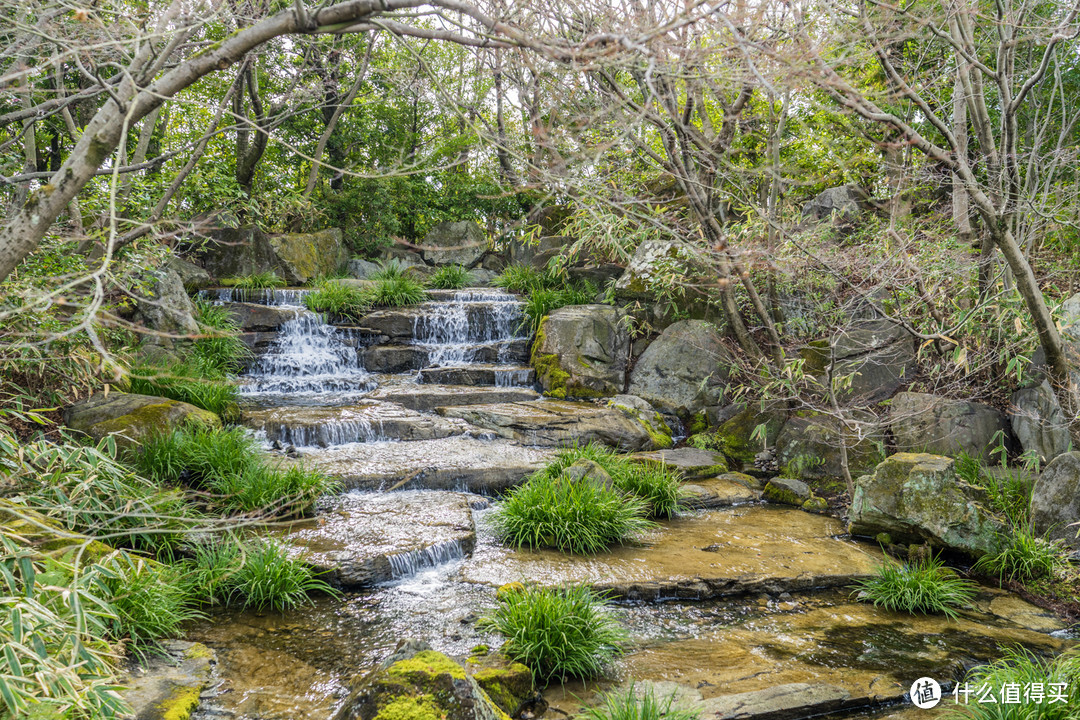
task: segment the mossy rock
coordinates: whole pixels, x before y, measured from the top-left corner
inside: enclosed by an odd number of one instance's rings
[[[533,699],[534,689],[533,675],[527,666],[509,659],[501,653],[494,653],[481,658],[481,662],[469,668],[470,674],[498,707],[511,716],[517,715],[524,705]]]
[[[762,451],[763,447],[774,448],[778,437],[786,419],[786,413],[778,409],[774,410],[768,408],[763,411],[759,404],[751,403],[738,413],[720,425],[712,434],[712,447],[721,451],[727,456],[734,468],[748,468],[753,467],[756,455]],[[765,425],[764,439],[751,439],[759,425]]]
[[[186,423],[197,422],[212,427],[221,427],[221,419],[215,414],[184,402],[159,397],[112,391],[107,394],[100,392],[67,408],[64,413],[64,422],[70,428],[97,440],[114,435],[119,446],[138,444],[143,439],[151,435],[171,432]]]
[[[268,235],[267,240],[283,267],[285,279],[291,283],[303,284],[318,276],[330,276],[342,271],[348,263],[349,255],[343,241],[343,232],[338,228],[332,228],[312,233],[292,233]]]
[[[546,395],[559,399],[591,399],[613,396],[621,391],[625,383],[625,374],[629,356],[629,334],[626,328],[624,311],[609,306],[592,304],[569,306],[556,309],[542,319],[533,344],[531,361],[536,373],[538,382]]]
[[[73,562],[77,557],[84,566],[100,560],[114,552],[114,548],[104,543],[66,530],[56,521],[8,499],[0,498],[0,523],[8,534],[21,538],[27,545],[43,555],[65,562]]]

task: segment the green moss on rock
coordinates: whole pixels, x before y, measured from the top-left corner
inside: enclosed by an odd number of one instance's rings
[[[433,697],[426,695],[416,697],[399,697],[383,706],[375,717],[378,720],[441,720],[445,719],[445,714],[440,712],[437,703]]]
[[[199,704],[200,692],[200,687],[177,687],[168,698],[159,704],[157,709],[160,713],[160,720],[188,720]]]
[[[387,672],[390,675],[404,678],[411,682],[422,685],[433,677],[444,674],[456,679],[465,679],[465,672],[462,667],[442,654],[431,650],[426,650],[418,653],[410,659],[399,661],[390,666]]]

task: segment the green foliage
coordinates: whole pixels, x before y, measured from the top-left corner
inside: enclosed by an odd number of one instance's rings
[[[38,717],[90,717],[102,720],[111,720],[125,715],[130,711],[118,691],[111,650],[104,640],[115,614],[104,599],[107,595],[106,582],[98,566],[81,567],[42,555],[0,530],[0,654],[0,717],[25,717],[32,712]]]
[[[185,360],[169,366],[141,363],[131,368],[127,381],[127,390],[132,393],[163,397],[184,402],[220,415],[229,416],[235,412],[238,391],[235,385],[214,368],[206,364],[197,357],[190,357]]]
[[[242,561],[229,582],[244,608],[281,610],[293,609],[308,601],[308,593],[315,592],[338,594],[327,583],[316,577],[312,569],[301,561],[289,557],[283,546],[271,540],[264,540],[242,555]]]
[[[700,712],[671,707],[677,695],[674,693],[666,698],[658,698],[651,687],[641,692],[637,691],[632,683],[626,690],[606,693],[602,694],[602,704],[597,707],[585,708],[582,717],[586,720],[697,720],[700,716]]]
[[[1043,684],[1044,698],[1040,704],[1021,696],[1022,703],[976,703],[974,692],[968,704],[961,704],[954,709],[953,717],[975,720],[1076,720],[1080,701],[1080,657],[1074,653],[1067,653],[1054,659],[1041,659],[1025,648],[1018,647],[1007,650],[1002,658],[988,665],[975,668],[964,679],[973,690],[985,685],[994,689],[996,695],[1001,688],[1014,684],[1024,692],[1037,684]],[[1064,684],[1065,701],[1050,702],[1051,684],[1056,685]]]
[[[595,554],[655,526],[646,517],[649,510],[648,503],[640,498],[626,495],[591,480],[574,482],[540,471],[512,490],[491,515],[493,527],[502,540],[515,547],[552,547],[567,552],[582,554]]]
[[[372,303],[370,293],[361,288],[338,282],[329,281],[319,284],[314,290],[304,295],[304,302],[307,308],[315,312],[327,313],[333,318],[342,318],[354,320],[371,310]]]
[[[558,279],[548,272],[538,270],[529,265],[516,264],[509,266],[498,276],[491,283],[509,292],[522,293],[530,293],[542,290],[558,288],[559,283]]]
[[[625,634],[614,618],[603,609],[601,599],[589,587],[556,588],[526,587],[503,595],[499,605],[481,620],[481,627],[493,629],[507,638],[502,650],[507,656],[528,666],[536,677],[546,682],[556,678],[590,678],[599,674],[606,663],[621,653]]]
[[[465,287],[469,281],[469,276],[468,271],[464,266],[454,264],[441,267],[431,278],[430,283],[433,288],[446,290],[459,289]]]
[[[368,293],[373,304],[379,306],[397,307],[410,305],[422,302],[428,298],[423,284],[407,276],[403,275],[399,277],[379,277],[374,280],[375,284]]]
[[[193,424],[183,428],[147,439],[140,448],[129,453],[128,459],[139,473],[163,483],[176,483],[182,480],[193,486],[209,492],[211,502],[228,511],[259,512],[275,516],[286,516],[305,512],[319,496],[331,491],[337,484],[323,473],[294,465],[284,470],[270,467],[253,439],[241,428],[215,429]]]
[[[983,487],[986,491],[989,506],[996,512],[1004,516],[1012,526],[1019,527],[1027,523],[1033,486],[1032,480],[1026,473],[1004,467],[993,471],[986,467],[981,460],[962,452],[955,460],[955,471],[958,477],[972,485]]]
[[[975,571],[997,576],[1000,582],[1007,580],[1027,583],[1046,578],[1052,578],[1058,570],[1063,570],[1067,565],[1067,551],[1060,540],[1051,540],[1046,536],[1037,536],[1025,527],[1017,526],[1012,529],[1008,537],[1002,541],[1002,545],[996,552],[987,554],[978,559],[973,567]]]
[[[100,563],[108,574],[107,583],[109,604],[115,613],[110,632],[114,638],[129,638],[134,648],[141,652],[153,647],[157,640],[179,636],[183,623],[201,616],[190,604],[190,599],[179,569],[175,566],[154,564],[119,551]]]
[[[382,261],[378,262],[379,268],[368,277],[371,281],[394,280],[399,280],[405,277],[405,272],[406,268],[396,258],[388,261]]]
[[[968,605],[975,595],[975,585],[957,576],[936,557],[912,563],[900,564],[891,561],[880,567],[874,577],[859,582],[856,587],[858,598],[891,611],[928,614],[943,614],[951,618],[957,618],[956,609]]]
[[[221,284],[241,289],[250,290],[279,288],[287,286],[287,282],[274,271],[270,270],[241,277],[223,279]]]
[[[231,314],[223,307],[200,301],[196,301],[197,318],[203,334],[192,343],[190,355],[194,362],[202,371],[220,379],[242,371],[246,363],[251,357],[251,351],[239,338],[240,327]]]
[[[571,285],[558,289],[542,289],[531,292],[525,300],[523,311],[528,320],[531,332],[535,333],[538,328],[543,317],[549,314],[554,310],[565,306],[595,303],[598,292],[596,288],[591,282],[585,281],[584,283]]]
[[[674,516],[677,512],[683,495],[680,479],[676,473],[663,465],[635,462],[598,443],[590,443],[586,445],[560,450],[553,461],[548,464],[542,472],[549,478],[555,479],[567,468],[580,459],[586,459],[597,463],[610,475],[615,487],[623,492],[646,500],[651,516],[666,518]]]

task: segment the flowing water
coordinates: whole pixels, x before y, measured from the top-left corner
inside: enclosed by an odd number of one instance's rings
[[[432,301],[401,311],[379,311],[381,327],[338,328],[303,308],[303,290],[205,291],[215,302],[263,303],[293,313],[248,373],[242,394],[245,423],[272,443],[296,446],[303,460],[341,478],[345,487],[401,492],[353,492],[321,503],[319,516],[279,531],[286,542],[318,565],[323,562],[348,589],[340,598],[322,597],[294,612],[218,612],[192,627],[191,638],[205,642],[218,653],[217,682],[194,717],[245,720],[325,720],[343,703],[350,678],[374,668],[403,639],[421,639],[449,655],[464,656],[476,645],[499,646],[501,639],[482,630],[477,619],[495,605],[495,589],[504,582],[590,583],[611,593],[609,609],[629,634],[628,652],[598,683],[569,683],[548,688],[549,718],[571,717],[601,692],[634,681],[653,685],[712,715],[725,696],[795,683],[825,684],[877,709],[846,716],[858,720],[905,714],[908,706],[893,706],[913,679],[925,674],[953,681],[966,666],[996,658],[1000,644],[1019,643],[1040,652],[1057,652],[1070,640],[1046,634],[1063,627],[1054,618],[1000,591],[983,590],[975,606],[954,622],[928,617],[899,617],[851,600],[848,586],[884,560],[877,548],[847,539],[840,521],[795,510],[754,504],[686,514],[641,537],[639,542],[585,559],[548,551],[514,551],[500,545],[489,531],[489,501],[460,491],[489,491],[513,485],[551,456],[551,449],[528,447],[433,411],[447,406],[515,402],[537,397],[522,352],[522,305],[515,297],[493,289],[434,292]],[[357,349],[397,353],[422,352],[422,366],[391,374],[368,372]]]

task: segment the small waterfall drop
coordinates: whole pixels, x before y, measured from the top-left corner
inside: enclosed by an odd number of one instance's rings
[[[499,291],[468,290],[456,292],[451,301],[439,301],[424,303],[422,313],[418,313],[414,320],[414,344],[428,349],[428,367],[442,367],[467,364],[476,360],[479,344],[497,344],[497,361],[504,364],[507,360],[507,351],[511,341],[522,338],[523,303],[513,295]]]

